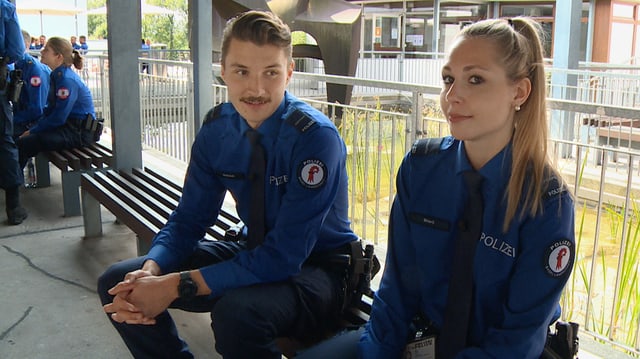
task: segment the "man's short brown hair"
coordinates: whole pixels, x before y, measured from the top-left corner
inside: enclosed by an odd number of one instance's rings
[[[268,45],[272,45],[282,48],[289,59],[291,59],[292,53],[292,48],[291,33],[289,27],[279,18],[275,14],[265,11],[250,10],[239,15],[229,20],[223,32],[223,39],[221,52],[223,65],[232,39],[236,39],[242,41],[248,41],[259,46]]]

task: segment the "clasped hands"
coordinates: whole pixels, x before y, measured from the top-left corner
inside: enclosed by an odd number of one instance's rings
[[[109,294],[114,295],[113,302],[103,306],[104,311],[109,314],[113,320],[119,323],[151,325],[156,324],[155,317],[167,309],[170,304],[178,297],[177,288],[179,277],[178,273],[173,273],[161,276],[156,276],[150,271],[143,268],[126,274],[123,280],[108,291]]]

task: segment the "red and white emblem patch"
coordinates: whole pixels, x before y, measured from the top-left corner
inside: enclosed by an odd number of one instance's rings
[[[314,159],[310,159],[302,162],[299,167],[298,174],[298,179],[301,184],[305,187],[312,189],[322,186],[325,182],[327,174],[326,171],[326,167],[322,161]]]
[[[30,79],[30,85],[34,87],[38,87],[41,85],[42,81],[40,77],[38,76],[32,76]]]
[[[61,87],[57,90],[56,94],[57,98],[62,99],[60,100],[65,100],[69,97],[70,93],[70,92],[67,88],[63,87]]]
[[[573,244],[570,240],[561,240],[554,243],[547,248],[544,261],[545,269],[550,276],[557,277],[563,275],[572,264],[574,255]]]

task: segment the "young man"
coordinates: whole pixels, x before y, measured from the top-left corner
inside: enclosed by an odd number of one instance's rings
[[[166,225],[156,237],[148,255],[115,264],[99,278],[98,289],[105,311],[135,357],[164,358],[192,358],[186,343],[178,337],[176,326],[166,309],[170,307],[191,311],[211,312],[217,351],[225,358],[282,358],[273,340],[278,337],[298,335],[300,339],[323,332],[327,318],[336,317],[342,304],[342,276],[327,259],[331,254],[348,254],[350,245],[358,239],[349,227],[345,146],[333,124],[321,113],[285,92],[293,71],[290,29],[270,12],[249,11],[230,21],[225,29],[222,48],[222,76],[227,85],[230,102],[218,106],[210,112],[194,143],[181,201]],[[240,218],[248,225],[248,240],[236,242],[205,242],[201,240],[207,227],[214,223],[228,190],[233,195]],[[251,164],[255,141],[262,145],[266,161],[264,177],[256,186],[264,191],[262,198],[253,194],[252,180],[261,176],[253,173],[257,165]]]

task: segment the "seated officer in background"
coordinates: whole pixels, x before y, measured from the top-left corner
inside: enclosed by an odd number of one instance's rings
[[[25,165],[28,159],[43,151],[67,149],[86,146],[98,139],[100,127],[95,117],[92,95],[86,85],[71,67],[72,64],[76,69],[82,69],[83,59],[77,51],[73,50],[69,41],[59,37],[51,37],[41,51],[41,61],[52,69],[47,104],[43,115],[36,124],[20,135],[17,144],[19,151],[21,169]]]
[[[106,312],[135,358],[193,358],[188,346],[179,336],[167,308],[211,313],[216,350],[225,358],[282,358],[274,339],[281,337],[294,337],[303,341],[325,333],[327,322],[339,315],[343,302],[344,264],[340,269],[330,259],[351,253],[354,244],[362,250],[348,220],[346,148],[336,128],[325,115],[285,91],[293,72],[291,34],[288,26],[270,12],[248,11],[231,20],[224,31],[222,47],[222,77],[227,85],[230,102],[216,106],[207,116],[193,145],[181,200],[165,226],[154,239],[148,255],[113,264],[99,279],[97,288]],[[249,239],[237,241],[202,241],[205,230],[215,222],[227,192],[232,193],[239,216],[247,226]],[[260,157],[261,146],[266,160],[264,175],[253,173],[260,161],[252,161],[251,157]]]
[[[30,44],[31,38],[30,34],[24,30],[22,30],[25,46],[25,51],[22,58],[15,62],[15,70],[21,71],[21,78],[24,82],[18,101],[19,102],[13,104],[14,122],[14,139],[16,139],[36,123],[39,118],[42,117],[44,109],[47,103],[47,99],[51,70],[46,66],[29,54],[28,49]]]

